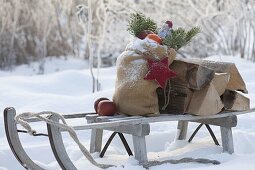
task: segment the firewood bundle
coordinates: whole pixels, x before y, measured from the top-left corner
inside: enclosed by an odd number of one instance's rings
[[[160,112],[163,113],[172,113],[176,114],[181,113],[187,113],[197,115],[213,115],[225,110],[237,111],[244,110],[248,110],[250,107],[250,102],[249,98],[245,97],[242,93],[248,93],[246,86],[241,76],[236,67],[233,63],[222,62],[218,62],[196,59],[177,59],[170,65],[170,69],[176,72],[177,74],[176,78],[171,79],[170,83],[166,89],[169,93],[170,90],[169,103],[165,110],[161,108],[165,102],[165,98],[162,89],[157,89],[157,95],[158,93]]]

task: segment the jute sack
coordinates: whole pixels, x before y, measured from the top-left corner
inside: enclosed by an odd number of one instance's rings
[[[159,87],[156,81],[152,80],[143,80],[148,71],[147,59],[161,60],[165,57],[169,57],[169,64],[171,64],[175,58],[176,53],[173,49],[169,49],[165,46],[160,45],[151,40],[147,39],[141,40],[137,39],[132,42],[128,44],[125,50],[117,59],[116,65],[117,69],[117,75],[115,87],[115,92],[113,97],[113,101],[116,105],[119,113],[129,115],[155,115],[159,114],[158,98],[156,90]]]

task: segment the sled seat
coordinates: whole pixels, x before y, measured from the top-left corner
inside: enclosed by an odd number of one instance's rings
[[[146,140],[145,136],[149,135],[150,131],[150,123],[156,122],[173,121],[178,121],[177,132],[177,140],[185,140],[187,135],[188,122],[196,122],[201,123],[196,132],[198,131],[200,127],[204,124],[208,126],[211,125],[219,126],[221,131],[221,135],[223,151],[231,154],[234,152],[234,149],[232,133],[232,127],[235,127],[237,124],[237,115],[232,115],[230,111],[230,113],[219,113],[221,114],[206,117],[204,116],[178,115],[169,114],[161,115],[157,117],[128,116],[121,115],[113,116],[86,115],[87,122],[88,124],[107,123],[111,122],[112,123],[117,122],[120,124],[114,127],[98,128],[94,128],[91,133],[90,152],[92,153],[97,152],[101,152],[102,144],[103,130],[108,130],[121,133],[128,134],[132,135],[134,151],[135,158],[141,163],[147,162]],[[145,123],[140,123],[129,125],[121,125],[125,122],[130,122],[139,120],[140,119]],[[191,141],[195,134],[193,134],[189,141]]]

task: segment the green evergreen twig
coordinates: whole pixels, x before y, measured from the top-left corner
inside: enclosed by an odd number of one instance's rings
[[[189,30],[190,31],[185,31],[185,29],[183,28],[177,28],[176,30],[172,30],[171,35],[167,37],[163,40],[163,45],[165,45],[176,50],[176,51],[180,49],[182,47],[188,44],[194,36],[195,36],[201,31],[199,27],[194,27]]]
[[[146,16],[140,13],[133,13],[132,15],[131,13],[130,19],[128,25],[128,29],[127,29],[132,35],[137,36],[142,32],[142,31],[147,30],[154,32],[156,31],[157,27],[156,23],[151,19],[146,17],[144,17]]]
[[[195,36],[202,31],[200,29],[199,27],[194,27],[187,31],[183,28],[179,28],[171,30],[171,32],[170,36],[169,36],[164,39],[163,38],[162,44],[174,49],[177,51],[178,50],[182,47],[188,44],[194,36]],[[157,26],[155,22],[150,18],[141,13],[132,13],[130,17],[130,19],[128,23],[128,28],[127,30],[133,35],[137,37],[139,37],[139,35],[141,32],[146,30],[151,31],[155,33],[157,33]]]
[[[199,27],[195,27],[191,28],[186,34],[186,37],[185,38],[186,44],[185,45],[189,43],[193,37],[195,37],[199,32],[200,34],[201,30]]]

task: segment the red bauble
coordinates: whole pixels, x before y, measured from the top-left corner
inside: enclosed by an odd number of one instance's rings
[[[107,100],[103,100],[98,103],[97,112],[100,116],[113,116],[116,112],[117,114],[117,109],[115,104],[111,101]]]
[[[98,103],[101,101],[106,100],[110,100],[108,98],[104,97],[97,99],[94,103],[94,108],[97,114]]]
[[[148,59],[148,64],[149,70],[147,74],[145,75],[144,79],[147,80],[156,80],[161,88],[164,88],[168,79],[175,77],[176,77],[176,73],[169,68],[168,63],[168,58],[166,57],[159,61]]]

